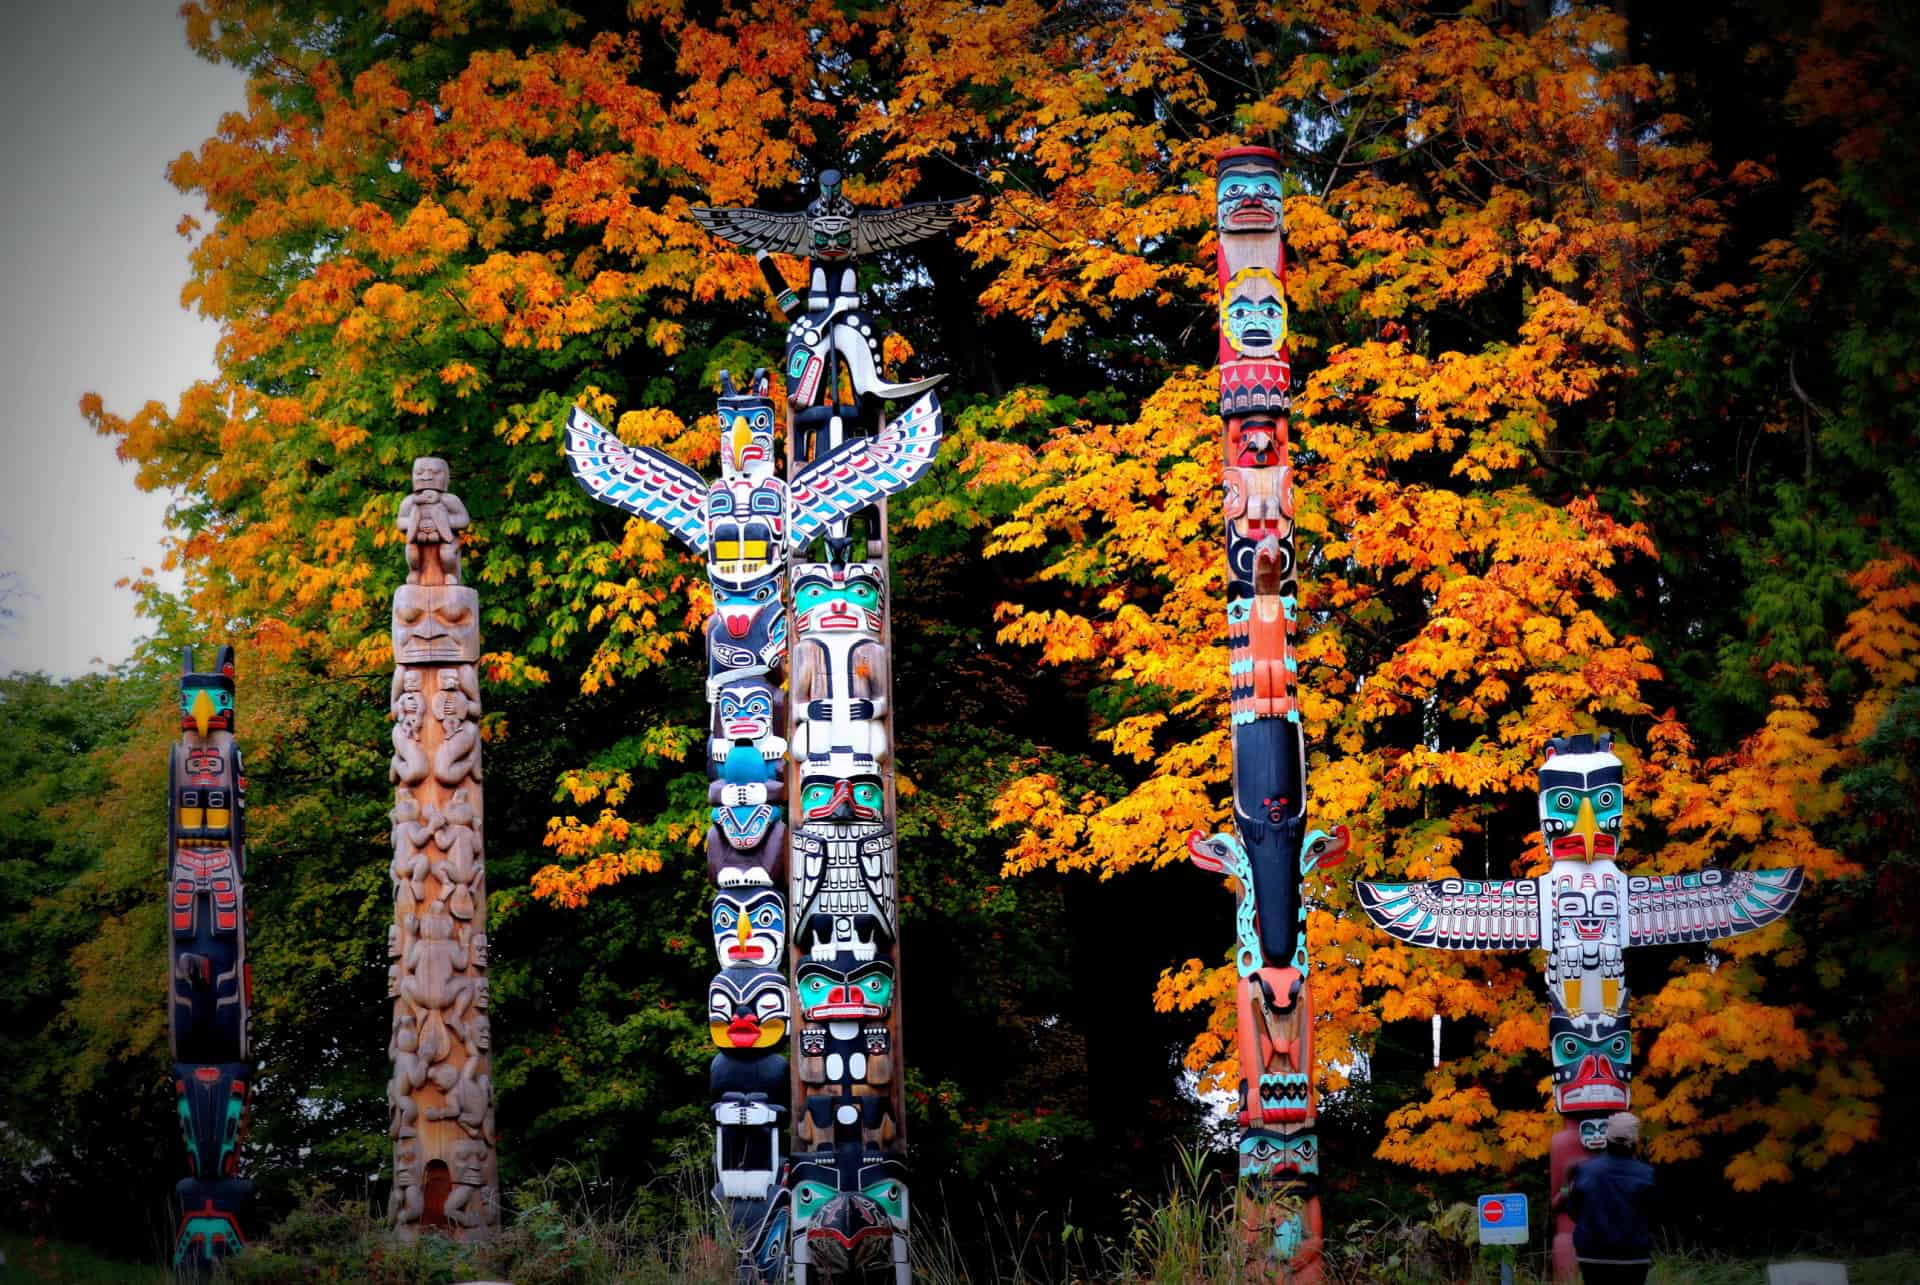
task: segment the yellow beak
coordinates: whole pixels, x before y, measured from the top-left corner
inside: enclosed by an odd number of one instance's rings
[[[200,736],[205,737],[208,733],[209,724],[215,712],[214,706],[209,693],[204,687],[196,692],[190,711]]]
[[[1597,821],[1590,800],[1583,798],[1573,831],[1584,840],[1585,858],[1589,863],[1594,859],[1594,839],[1598,832]]]
[[[747,915],[742,914],[739,918],[737,926],[737,935],[739,943],[744,947],[750,939],[750,921]]]
[[[751,431],[745,417],[735,417],[729,431],[729,452],[734,470],[744,470],[743,452],[751,440]]]

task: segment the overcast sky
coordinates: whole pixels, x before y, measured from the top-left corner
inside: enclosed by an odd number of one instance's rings
[[[243,73],[197,59],[186,46],[175,0],[42,0],[12,9],[0,64],[0,274],[0,572],[15,572],[25,593],[8,603],[18,614],[0,638],[0,674],[21,668],[69,676],[126,658],[144,623],[134,617],[132,594],[113,583],[158,563],[166,496],[140,493],[110,440],[94,436],[76,409],[83,392],[96,390],[116,413],[129,414],[151,398],[173,405],[183,387],[211,374],[216,328],[179,307],[188,247],[174,230],[182,214],[205,211],[164,179],[168,162],[213,132],[222,114],[244,106]]]

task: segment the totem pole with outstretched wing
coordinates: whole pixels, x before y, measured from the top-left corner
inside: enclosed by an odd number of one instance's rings
[[[758,1271],[770,1276],[788,1262],[795,1282],[908,1281],[908,1212],[897,990],[899,931],[896,865],[886,498],[929,468],[939,436],[938,375],[895,383],[882,378],[879,326],[862,301],[854,259],[901,248],[945,229],[956,216],[952,204],[922,204],[887,210],[857,210],[842,193],[839,173],[824,170],[818,197],[801,213],[696,208],[693,215],[717,237],[753,251],[788,327],[783,364],[791,458],[794,561],[788,572],[795,626],[788,752],[792,767],[789,949],[799,1013],[795,1035],[794,1148],[786,1179],[752,1252]],[[807,288],[790,289],[770,258],[776,253],[809,257]],[[885,424],[885,402],[914,399],[905,414]]]
[[[1628,876],[1615,865],[1623,836],[1624,771],[1607,734],[1550,739],[1538,777],[1541,832],[1553,864],[1543,877],[1505,880],[1450,879],[1404,883],[1358,881],[1359,903],[1379,928],[1412,945],[1457,950],[1545,949],[1554,1104],[1566,1120],[1551,1146],[1551,1190],[1561,1190],[1568,1172],[1587,1152],[1603,1149],[1606,1116],[1629,1109],[1632,1060],[1624,950],[1635,946],[1710,941],[1762,928],[1788,912],[1804,882],[1800,868],[1736,871],[1713,869],[1677,876]],[[1576,1279],[1570,1216],[1560,1214],[1553,1246],[1556,1280]]]

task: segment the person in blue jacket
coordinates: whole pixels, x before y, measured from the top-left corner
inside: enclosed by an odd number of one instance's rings
[[[1556,1196],[1555,1207],[1564,1207],[1576,1221],[1573,1239],[1583,1285],[1643,1285],[1651,1264],[1650,1217],[1656,1182],[1652,1166],[1633,1157],[1639,1139],[1640,1121],[1628,1111],[1610,1115],[1605,1124],[1605,1151],[1573,1167],[1566,1185]]]

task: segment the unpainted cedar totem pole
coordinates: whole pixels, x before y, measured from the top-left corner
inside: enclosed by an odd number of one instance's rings
[[[1603,1148],[1606,1116],[1629,1109],[1632,1054],[1624,948],[1708,942],[1761,928],[1787,913],[1804,883],[1801,868],[1734,871],[1711,868],[1683,875],[1627,876],[1615,864],[1623,840],[1624,770],[1605,733],[1551,738],[1538,775],[1540,828],[1552,864],[1542,877],[1501,880],[1450,879],[1405,883],[1358,881],[1360,904],[1379,928],[1413,945],[1458,950],[1545,949],[1554,1102],[1566,1122],[1550,1144],[1551,1190],[1558,1192],[1583,1155]],[[1571,1218],[1563,1212],[1556,1220],[1552,1257],[1557,1281],[1577,1280]]]
[[[499,1224],[492,1083],[480,720],[478,592],[462,584],[460,534],[470,519],[462,500],[451,492],[447,462],[426,456],[413,461],[411,488],[397,514],[409,571],[393,597],[390,778],[396,789],[391,819],[393,917],[388,940],[391,1009],[389,1114],[395,1164],[388,1215],[402,1240],[429,1230],[463,1241],[484,1240]]]
[[[627,445],[577,408],[567,422],[567,456],[576,479],[593,498],[661,526],[705,559],[715,607],[706,629],[711,825],[706,842],[716,971],[708,989],[716,1179],[714,1191],[744,1243],[743,1277],[805,1282],[906,1282],[908,1218],[896,987],[898,963],[885,502],[931,468],[943,428],[934,377],[898,384],[881,379],[877,325],[863,308],[852,258],[908,244],[945,227],[954,215],[944,204],[858,212],[841,193],[838,173],[822,171],[819,197],[802,214],[695,207],[694,216],[719,237],[754,251],[789,324],[783,368],[788,481],[776,476],[778,401],[766,370],[742,382],[723,371],[717,407],[722,475],[711,483],[662,452]],[[789,289],[770,254],[810,255],[809,287]],[[892,398],[909,404],[890,421],[882,408]]]
[[[238,1174],[254,1072],[250,1046],[251,970],[246,958],[244,768],[236,740],[234,649],[221,646],[212,672],[196,672],[191,648],[185,654],[179,688],[180,734],[169,762],[169,1030],[177,1106],[189,1171],[175,1188],[179,1216],[172,1262],[178,1279],[194,1282],[209,1277],[218,1261],[246,1247],[240,1223],[253,1185]]]
[[[1303,876],[1345,861],[1348,831],[1306,832],[1306,765],[1292,636],[1298,614],[1292,473],[1288,450],[1289,369],[1281,174],[1278,153],[1254,146],[1223,151],[1216,172],[1220,313],[1219,390],[1225,449],[1223,472],[1234,830],[1188,840],[1193,863],[1232,878],[1238,899],[1236,928],[1239,1162],[1241,1217],[1251,1279],[1302,1282],[1322,1280],[1311,991]]]

